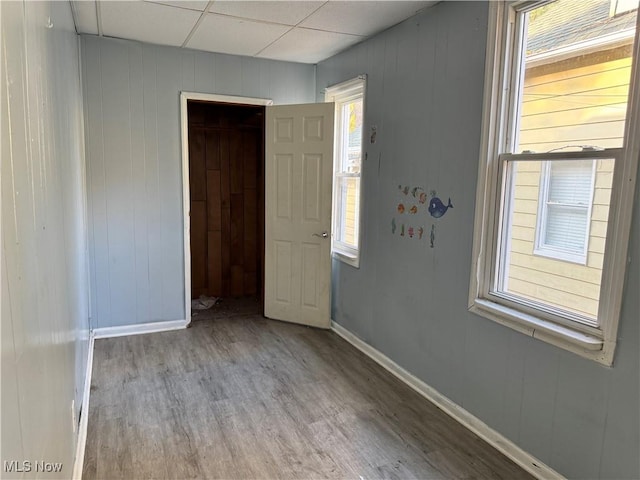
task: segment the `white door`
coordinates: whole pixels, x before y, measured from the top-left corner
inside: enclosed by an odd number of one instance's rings
[[[313,104],[270,106],[266,108],[265,177],[265,317],[330,329],[331,221],[332,199],[334,103]]]

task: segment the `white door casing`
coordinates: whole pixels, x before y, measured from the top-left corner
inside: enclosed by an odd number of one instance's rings
[[[334,103],[270,106],[266,108],[265,161],[265,317],[322,328],[330,328],[331,226],[334,125]]]

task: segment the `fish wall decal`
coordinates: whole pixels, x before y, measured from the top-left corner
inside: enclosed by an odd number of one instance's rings
[[[446,206],[443,203],[439,198],[434,196],[431,200],[429,204],[428,210],[431,215],[435,218],[440,218],[446,213],[449,208],[454,208],[452,206],[450,197]]]

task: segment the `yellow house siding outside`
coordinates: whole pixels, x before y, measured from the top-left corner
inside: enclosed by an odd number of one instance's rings
[[[344,215],[344,234],[343,241],[354,246],[356,243],[356,215],[358,191],[357,190],[357,181],[354,177],[346,181],[346,207]]]
[[[590,145],[600,147],[620,147],[622,142],[631,64],[630,45],[616,49],[531,68],[525,74],[518,152],[525,151],[546,152],[560,147]],[[596,164],[593,204],[591,212],[586,265],[556,259],[534,254],[542,175],[542,162],[519,162],[515,178],[510,249],[506,274],[508,291],[527,298],[539,299],[570,311],[595,318],[597,315],[614,161],[600,160]]]

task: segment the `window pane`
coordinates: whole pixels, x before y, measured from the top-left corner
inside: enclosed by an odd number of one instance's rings
[[[341,171],[349,173],[360,173],[361,168],[362,134],[362,109],[363,103],[361,98],[353,101],[342,104],[342,119],[341,123],[343,132],[343,137],[341,165]]]
[[[338,176],[336,179],[337,194],[339,195],[338,209],[336,221],[337,228],[335,234],[335,240],[355,249],[358,245],[359,215],[360,183],[360,178],[356,177],[344,177]]]
[[[545,233],[543,241],[543,245],[579,254],[583,254],[586,248],[586,236],[587,218],[588,210],[585,208],[574,208],[557,205],[549,205],[546,213],[545,226]]]
[[[532,10],[524,15],[524,39],[526,54],[521,98],[518,110],[518,124],[514,152],[530,151],[545,152],[558,149],[592,147],[611,148],[622,147],[630,77],[632,51],[636,20],[638,0],[634,0],[634,8],[611,9],[612,0],[558,0]]]
[[[521,161],[509,162],[506,194],[504,200],[502,241],[499,248],[498,269],[495,294],[527,300],[530,304],[546,310],[568,312],[577,320],[587,324],[596,325],[614,162],[613,158],[603,160]],[[594,172],[593,161],[595,165],[592,194],[585,195],[580,184],[561,193],[569,179],[561,178],[554,188],[552,178],[545,179],[546,172],[566,174],[573,163],[577,172],[586,172],[588,165]],[[554,203],[540,204],[546,200],[541,191],[547,184],[556,199],[565,200],[568,204]],[[573,203],[580,204],[588,197],[588,205],[567,205]],[[582,254],[583,262],[577,253],[584,247],[586,251]]]
[[[554,203],[586,206],[590,203],[591,199],[593,168],[593,160],[585,160],[567,161],[561,160],[559,161],[550,162],[549,175],[549,188],[548,201]]]

